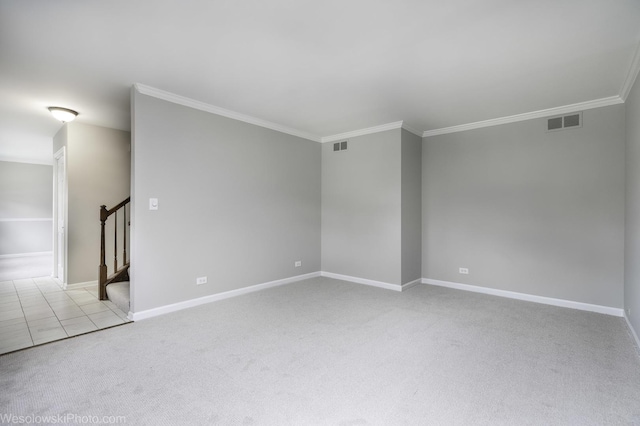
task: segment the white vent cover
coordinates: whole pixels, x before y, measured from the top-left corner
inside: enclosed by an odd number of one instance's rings
[[[582,112],[569,114],[564,116],[554,117],[547,119],[547,132],[556,131],[571,128],[575,128],[582,127]]]

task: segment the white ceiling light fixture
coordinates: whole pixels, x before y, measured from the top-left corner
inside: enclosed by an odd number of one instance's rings
[[[74,120],[79,113],[70,109],[59,107],[49,107],[48,109],[55,118],[64,123],[66,122],[70,122]]]

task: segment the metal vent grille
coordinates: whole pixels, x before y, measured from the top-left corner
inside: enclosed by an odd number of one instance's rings
[[[337,142],[333,144],[333,151],[336,151],[347,150],[347,142],[349,141],[340,141],[342,142]]]
[[[580,126],[580,122],[581,122],[580,118],[580,114],[576,114],[572,115],[566,116],[564,118],[564,126],[565,128],[570,127],[575,127]]]
[[[547,131],[556,131],[565,129],[570,128],[582,127],[582,112],[562,116],[549,118],[547,120]]]
[[[562,117],[556,117],[558,118],[554,118],[548,119],[548,123],[547,130],[551,131],[552,130],[557,130],[562,129],[563,125],[563,121]]]

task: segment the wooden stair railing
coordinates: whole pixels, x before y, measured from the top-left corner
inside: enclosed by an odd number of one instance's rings
[[[127,252],[126,248],[127,244],[127,228],[130,224],[127,220],[125,207],[130,201],[130,196],[112,208],[108,210],[104,204],[100,208],[101,235],[100,252],[99,279],[99,300],[107,300],[106,288],[109,283],[129,280],[128,279],[129,262],[127,258]],[[106,260],[106,251],[105,228],[107,220],[111,215],[115,215],[114,232],[114,265],[113,274],[108,276]],[[117,248],[118,224],[117,212],[122,208],[123,224],[123,251],[122,266],[118,269],[118,252]]]

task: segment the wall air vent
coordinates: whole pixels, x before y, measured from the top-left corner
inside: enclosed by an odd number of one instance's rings
[[[551,131],[554,130],[558,130],[562,129],[563,125],[563,118],[561,117],[558,117],[554,118],[548,119],[548,123],[547,130]]]
[[[343,141],[341,142],[337,142],[333,144],[333,151],[336,151],[347,150],[347,141]]]
[[[556,131],[565,129],[572,128],[582,127],[582,112],[578,112],[563,116],[554,117],[547,119],[547,131]]]
[[[563,118],[565,128],[572,127],[580,127],[581,125],[581,114],[575,114],[571,115],[565,116]]]

